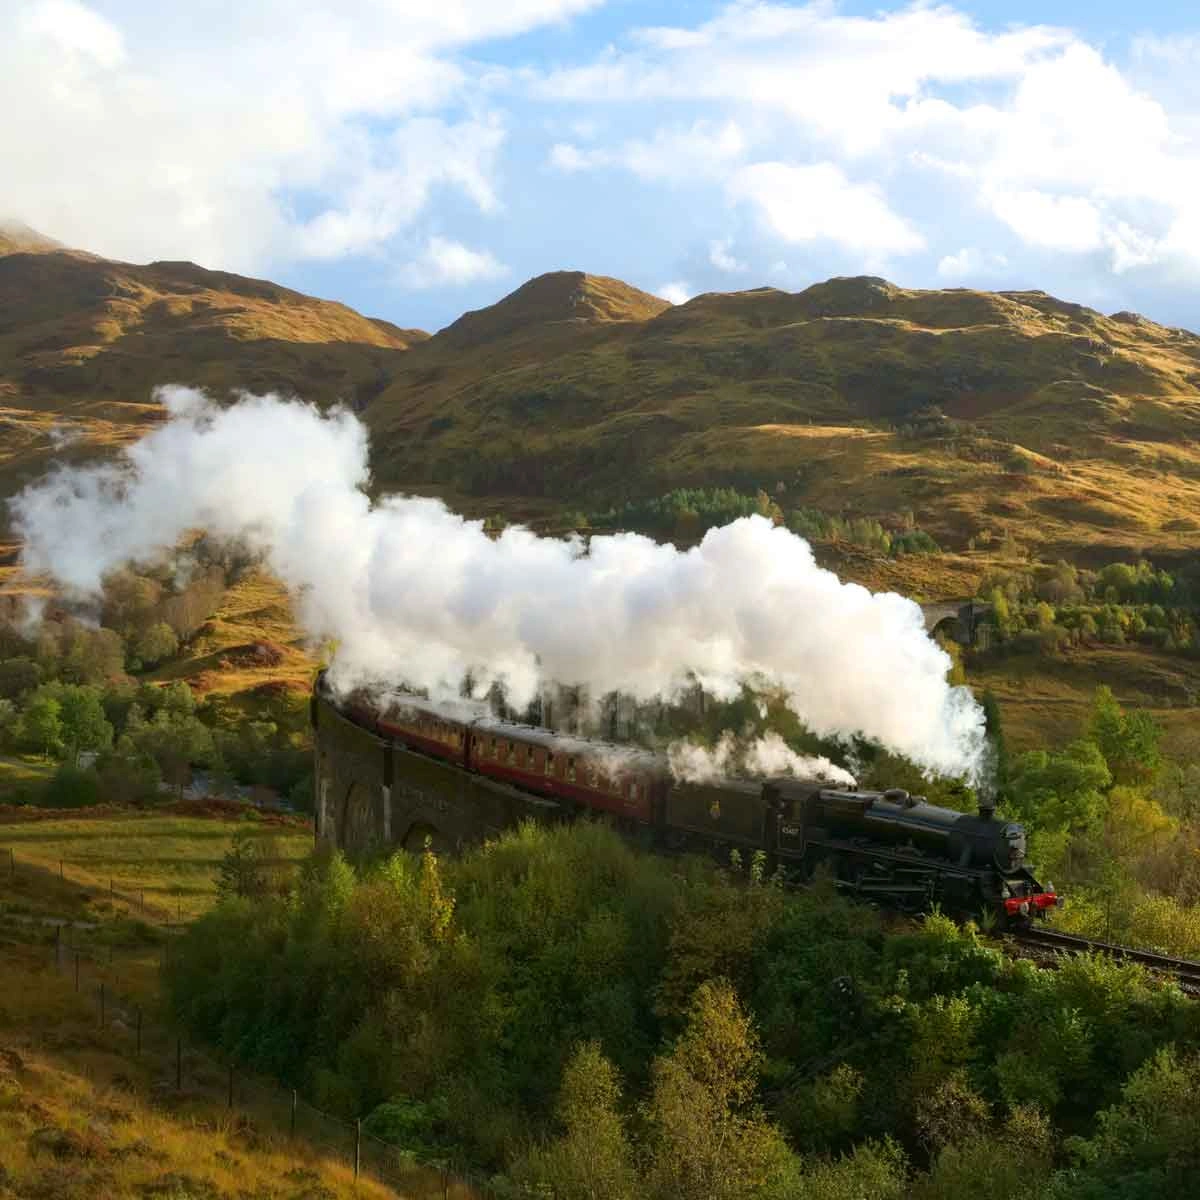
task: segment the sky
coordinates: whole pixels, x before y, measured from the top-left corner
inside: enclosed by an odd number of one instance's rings
[[[1182,0],[976,0],[954,4],[712,2],[647,0],[200,0],[151,6],[142,0],[0,0],[0,212],[78,248],[134,262],[173,258],[264,277],[408,326],[435,330],[547,270],[574,269],[615,276],[678,303],[697,293],[772,285],[793,292],[832,275],[872,274],[908,287],[1038,288],[1107,312],[1128,309],[1200,331],[1200,5]]]

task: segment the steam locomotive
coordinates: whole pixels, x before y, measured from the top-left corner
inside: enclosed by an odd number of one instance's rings
[[[735,849],[745,860],[762,851],[770,869],[805,878],[822,865],[846,891],[907,911],[924,911],[937,903],[946,911],[977,916],[988,911],[1003,923],[1024,923],[1062,904],[1051,885],[1041,885],[1026,862],[1025,830],[983,805],[975,815],[939,807],[900,789],[861,792],[790,777],[756,781],[717,779],[699,783],[674,781],[664,757],[641,749],[563,734],[478,713],[467,705],[440,704],[402,693],[379,702],[360,694],[336,700],[322,673],[312,696],[320,781],[330,754],[359,758],[330,733],[322,749],[323,711],[355,726],[384,750],[385,768],[379,777],[390,806],[398,755],[419,775],[428,776],[436,763],[440,789],[461,793],[465,773],[489,785],[488,795],[528,800],[497,819],[480,811],[480,824],[498,826],[527,814],[554,820],[581,814],[600,814],[627,832],[644,836],[658,849],[667,853],[708,852],[727,859]]]

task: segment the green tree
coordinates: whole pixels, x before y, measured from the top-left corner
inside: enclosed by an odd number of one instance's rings
[[[1094,742],[1081,739],[1071,743],[1062,751],[1028,751],[1017,758],[1013,764],[1009,791],[1014,814],[1034,826],[1050,831],[1081,831],[1095,827],[1103,808],[1103,794],[1112,782],[1112,776],[1100,750]]]
[[[176,787],[180,795],[189,778],[191,765],[207,765],[213,761],[215,751],[211,732],[196,716],[179,714],[163,707],[150,722],[142,719],[137,705],[131,710],[126,726],[136,750],[156,761],[164,779]]]
[[[527,1154],[513,1172],[517,1180],[529,1187],[545,1189],[558,1200],[628,1200],[641,1195],[633,1163],[633,1156],[620,1111],[621,1090],[616,1070],[594,1041],[579,1045],[565,1067],[556,1115],[564,1131],[558,1139]]]
[[[48,807],[75,808],[87,807],[97,804],[100,799],[98,776],[94,770],[80,768],[70,763],[64,763],[59,768],[44,790],[41,802]]]
[[[275,866],[280,855],[279,847],[275,839],[262,836],[256,829],[242,828],[236,831],[219,867],[217,885],[218,894],[223,897],[235,896],[246,899],[260,898],[273,889]]]
[[[163,774],[154,759],[138,750],[129,736],[122,736],[112,751],[101,756],[95,765],[101,794],[106,801],[121,804],[142,804],[155,800]]]
[[[0,661],[0,697],[19,699],[38,687],[42,680],[42,671],[38,664],[28,657],[21,656]]]
[[[178,650],[179,642],[175,632],[169,624],[160,621],[149,626],[141,632],[134,643],[133,652],[143,666],[151,667],[173,656]]]
[[[1196,1097],[1200,1089],[1200,1057],[1181,1057],[1173,1048],[1163,1047],[1127,1080],[1120,1101],[1100,1114],[1095,1136],[1071,1142],[1076,1168],[1059,1173],[1049,1195],[1056,1200],[1193,1200],[1200,1175],[1200,1124],[1196,1111]]]
[[[652,1194],[673,1200],[736,1200],[759,1195],[796,1168],[780,1133],[753,1103],[762,1058],[754,1028],[728,982],[706,982],[696,990],[687,1027],[670,1054],[656,1059],[652,1072],[652,1094],[644,1113],[651,1132],[649,1175]]]
[[[23,743],[48,758],[61,752],[63,744],[63,726],[61,716],[61,703],[52,695],[40,691],[32,697],[26,706],[20,721],[20,738]]]
[[[1150,714],[1142,712],[1127,713],[1119,704],[1108,687],[1103,685],[1097,688],[1089,723],[1089,735],[1099,748],[1116,782],[1131,784],[1151,782],[1162,764],[1160,745],[1161,729]]]
[[[80,753],[87,751],[100,752],[112,746],[113,728],[107,719],[102,701],[102,693],[98,688],[85,685],[62,685],[58,689],[62,735],[71,763],[77,763]]]

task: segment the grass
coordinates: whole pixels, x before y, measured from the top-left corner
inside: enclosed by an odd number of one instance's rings
[[[71,903],[71,912],[81,917],[111,916],[114,912],[142,915],[141,896],[145,896],[144,914],[158,920],[189,920],[207,909],[215,900],[218,868],[238,829],[247,828],[256,836],[271,840],[282,863],[300,861],[312,848],[313,836],[310,823],[298,818],[267,820],[249,810],[242,820],[160,813],[83,810],[61,815],[40,809],[33,820],[29,810],[17,810],[0,820],[0,902],[9,907],[36,905],[23,911],[47,911],[45,887],[60,884],[65,890],[60,898]],[[133,898],[133,902],[109,899],[110,881],[116,891]],[[10,876],[7,849],[16,852],[16,876]]]
[[[1163,749],[1169,758],[1184,763],[1200,760],[1200,732],[1196,728],[1196,700],[1200,693],[1200,662],[1142,646],[1106,646],[1050,658],[1032,654],[996,658],[969,671],[967,679],[978,695],[990,689],[999,703],[1009,748],[1019,750],[1063,744],[1083,732],[1097,687],[1106,683],[1123,704],[1150,712],[1164,729]]]
[[[175,1037],[159,1015],[159,964],[172,938],[109,907],[104,890],[65,880],[21,857],[15,881],[4,878],[0,897],[0,1196],[17,1200],[244,1200],[368,1200],[399,1195],[369,1177],[376,1146],[364,1146],[366,1173],[356,1183],[350,1163],[353,1133],[301,1104],[296,1139],[290,1136],[290,1099],[276,1084],[237,1073],[234,1109],[228,1108],[228,1076],[223,1066],[184,1043],[182,1089],[175,1087]],[[125,814],[85,820],[36,820],[0,826],[4,838],[18,829],[44,840],[24,843],[43,853],[89,840],[94,854],[154,846],[163,862],[206,873],[204,856],[227,839],[231,822]],[[402,1168],[406,1197],[443,1197],[440,1173],[409,1165]],[[32,917],[52,915],[95,925],[58,931]],[[455,1200],[471,1200],[473,1192],[451,1181],[447,1194]],[[25,907],[23,920],[9,908],[14,894]],[[287,849],[300,851],[299,832],[293,831]],[[138,1025],[142,1028],[142,1053],[136,1054]],[[272,826],[258,821],[265,836]]]
[[[129,1011],[115,1004],[101,1029],[90,988],[76,995],[69,976],[58,975],[43,947],[6,947],[0,951],[6,987],[0,995],[0,1194],[22,1200],[198,1200],[331,1200],[393,1197],[395,1193],[365,1178],[355,1182],[350,1167],[298,1140],[293,1141],[268,1107],[240,1098],[235,1112],[227,1110],[223,1076],[187,1057],[184,1090],[175,1092],[169,1042],[148,1037],[142,1057],[134,1059]]]
[[[144,677],[153,683],[184,679],[201,695],[240,696],[250,715],[257,715],[255,699],[268,700],[282,691],[307,700],[317,663],[294,620],[287,592],[281,583],[263,570],[251,570],[229,588],[219,605],[178,657]],[[256,665],[250,646],[265,645],[279,661]]]
[[[36,756],[28,755],[0,755],[0,796],[26,788],[34,787],[47,781],[53,774],[57,764]]]
[[[946,546],[999,544],[1010,533],[1043,556],[1127,557],[1140,551],[1177,556],[1189,552],[1186,522],[1200,517],[1200,412],[1195,383],[1200,339],[1146,322],[1116,320],[1037,294],[905,290],[864,280],[834,280],[793,296],[774,291],[704,296],[655,316],[632,311],[615,324],[539,320],[475,346],[437,337],[396,362],[397,379],[368,408],[377,478],[385,489],[421,484],[475,498],[476,507],[508,494],[511,514],[539,516],[546,496],[576,508],[687,486],[727,483],[768,489],[787,508],[804,504],[836,513],[882,518],[907,509]],[[911,416],[933,404],[957,421],[910,426]],[[518,300],[515,295],[488,312],[498,318]]]

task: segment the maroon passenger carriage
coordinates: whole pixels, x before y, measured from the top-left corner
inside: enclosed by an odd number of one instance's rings
[[[634,748],[574,737],[493,717],[466,703],[439,703],[396,693],[380,714],[363,703],[355,715],[371,720],[381,735],[420,751],[514,786],[630,822],[650,826],[658,819],[670,783],[659,756]]]

